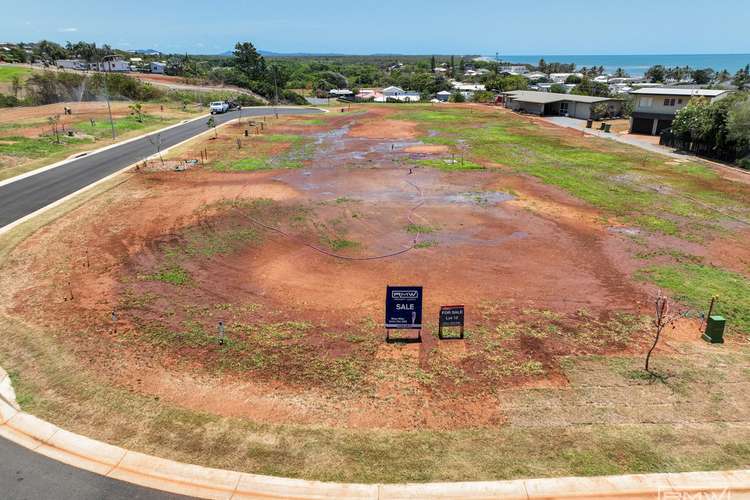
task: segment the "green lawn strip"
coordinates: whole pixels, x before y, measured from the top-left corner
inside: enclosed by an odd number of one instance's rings
[[[71,138],[61,134],[58,143],[54,137],[44,136],[46,137],[32,138],[18,136],[0,137],[0,154],[30,158],[44,158],[68,150],[72,146],[90,144],[92,141],[88,139]]]
[[[27,122],[15,123],[0,123],[0,131],[13,130],[13,129],[26,128],[42,125],[46,124],[46,121],[25,121]],[[3,139],[0,135],[0,140],[4,140]]]
[[[26,78],[24,77],[30,76],[33,70],[29,68],[24,67],[14,66],[0,65],[0,82],[11,82],[14,76],[19,76],[22,80]]]
[[[677,299],[686,303],[700,312],[706,312],[711,297],[718,295],[719,299],[714,312],[725,316],[728,323],[728,328],[750,335],[750,280],[742,275],[719,268],[705,265],[688,263],[674,265],[652,267],[639,272],[640,277],[672,291]]]
[[[441,170],[448,171],[482,170],[486,168],[482,165],[466,160],[446,158],[441,159],[424,159],[414,160],[414,163],[419,166],[434,168]]]
[[[128,132],[141,130],[152,126],[165,123],[160,118],[152,115],[145,115],[140,122],[135,116],[128,116],[113,120],[116,136]],[[90,121],[86,121],[74,123],[69,127],[75,131],[98,138],[104,138],[111,137],[112,127],[109,120],[98,120],[92,125]]]

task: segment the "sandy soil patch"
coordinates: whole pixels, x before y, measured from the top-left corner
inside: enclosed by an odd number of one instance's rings
[[[394,112],[390,109],[384,109],[377,112],[380,116],[358,120],[352,127],[347,136],[358,138],[381,139],[394,139],[407,140],[418,136],[417,123],[403,120],[393,120],[386,117]]]
[[[418,146],[409,146],[404,148],[404,152],[411,153],[436,154],[447,153],[451,150],[447,146],[443,145],[422,145]]]

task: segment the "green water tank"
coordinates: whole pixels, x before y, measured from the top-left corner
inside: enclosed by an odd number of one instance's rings
[[[708,342],[713,343],[723,343],[724,341],[723,337],[726,321],[723,316],[713,315],[708,318],[705,331],[702,338]]]

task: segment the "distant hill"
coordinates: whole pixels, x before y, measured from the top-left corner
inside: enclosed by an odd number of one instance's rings
[[[131,51],[132,53],[137,54],[151,56],[155,56],[160,55],[163,53],[159,51],[154,49],[137,49]]]
[[[329,57],[334,56],[341,56],[346,54],[336,53],[308,53],[304,52],[286,53],[277,52],[261,50],[258,50],[259,53],[265,57],[296,57],[327,56]],[[229,56],[233,55],[233,51],[229,50],[219,54],[221,56]]]

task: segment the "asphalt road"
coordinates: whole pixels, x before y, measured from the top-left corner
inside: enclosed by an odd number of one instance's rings
[[[105,499],[117,500],[121,499],[150,500],[184,499],[189,498],[158,491],[105,477],[54,461],[4,439],[0,439],[0,497],[4,500],[65,500],[69,499],[82,500]]]
[[[156,146],[146,137],[116,146],[101,152],[87,155],[61,166],[0,186],[0,228],[9,224],[74,192],[156,152]],[[161,146],[162,150],[207,130],[206,120],[200,119],[170,129],[161,133]],[[269,115],[277,111],[279,115],[300,114],[316,114],[324,111],[313,108],[287,108],[254,107],[241,110],[242,117]],[[240,112],[235,111],[214,116],[217,125],[238,117]]]

